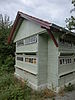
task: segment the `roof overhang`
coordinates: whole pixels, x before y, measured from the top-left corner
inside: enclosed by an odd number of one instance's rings
[[[19,11],[17,14],[17,15],[12,28],[10,34],[8,38],[8,43],[12,43],[10,42],[14,39],[15,33],[15,32],[17,29],[18,26],[19,28],[21,21],[22,23],[23,19],[27,19],[28,20],[36,23],[40,25],[40,27],[46,29],[51,38],[56,46],[57,48],[58,46],[58,44],[54,36],[51,32],[51,28],[54,28],[54,30],[58,30],[60,32],[68,32],[75,36],[75,34],[74,33],[67,30],[54,24],[48,22],[35,17],[33,17],[27,14],[23,13]]]
[[[23,18],[21,19],[26,19],[30,21],[32,21],[38,23],[41,27],[45,28],[50,29],[50,23],[46,21],[41,20],[37,18],[31,16],[21,12],[18,12],[15,20],[12,28],[10,34],[8,38],[8,42],[9,44],[12,40],[13,36],[18,24],[20,19]]]

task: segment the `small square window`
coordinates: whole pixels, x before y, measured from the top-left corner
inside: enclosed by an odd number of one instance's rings
[[[36,64],[36,59],[33,59],[33,63]]]
[[[64,58],[63,60],[63,65],[64,63]]]
[[[67,65],[68,62],[68,61],[69,60],[65,59]]]
[[[74,57],[74,61],[75,63],[75,59]]]
[[[70,58],[70,62],[71,64],[71,60]]]
[[[60,59],[60,64],[62,64],[62,59]]]
[[[31,58],[31,63],[33,63],[33,58]]]
[[[17,57],[17,60],[23,61],[23,57]]]
[[[68,64],[70,62],[69,58],[68,60]]]
[[[31,63],[31,58],[29,58],[29,63]]]

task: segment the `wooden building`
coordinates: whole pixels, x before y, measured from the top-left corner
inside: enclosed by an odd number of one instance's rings
[[[15,60],[15,76],[24,80],[26,80],[28,81],[28,85],[37,90],[43,89],[47,87],[52,89],[53,88],[57,91],[59,87],[69,83],[74,83],[75,81],[75,33],[69,31],[61,27],[56,25],[49,22],[44,21],[26,14],[22,13],[23,12],[18,12],[13,26],[10,34],[8,39],[8,43],[10,43],[13,41],[15,44],[16,42]]]

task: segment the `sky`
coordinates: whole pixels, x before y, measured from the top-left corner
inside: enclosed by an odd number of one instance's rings
[[[15,18],[18,11],[20,11],[36,17],[39,18],[43,19],[44,20],[51,22],[49,23],[54,23],[61,26],[65,27],[66,26],[65,19],[70,17],[71,15],[70,11],[73,7],[71,3],[71,0],[0,0],[0,14],[4,14],[2,15],[7,14],[9,17],[10,15],[10,20],[14,21]]]

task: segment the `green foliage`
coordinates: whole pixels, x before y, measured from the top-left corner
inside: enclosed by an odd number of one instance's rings
[[[36,100],[38,100],[37,98],[39,97],[40,98],[39,93],[38,95],[36,95],[35,91],[33,95],[32,89],[27,86],[27,83],[25,83],[22,87],[22,84],[20,84],[21,82],[17,80],[16,81],[13,74],[14,72],[14,50],[15,52],[14,47],[15,47],[14,44],[10,44],[10,46],[7,42],[8,36],[10,32],[12,26],[10,25],[12,25],[10,19],[9,21],[9,17],[6,15],[5,14],[4,18],[2,14],[0,14],[0,100],[35,100],[36,97]],[[40,99],[38,99],[40,100],[42,99]]]
[[[71,16],[71,18],[67,19],[66,18],[67,28],[70,30],[75,30],[75,17]]]
[[[12,21],[10,21],[10,17],[6,14],[3,16],[1,13],[0,16],[0,29],[4,29],[8,28],[12,25]]]
[[[4,63],[1,68],[2,71],[9,73],[12,72],[10,73],[14,72],[14,57],[12,55],[8,56],[5,60]]]
[[[15,80],[12,74],[6,74],[0,77],[0,100],[30,100],[31,93],[31,89],[25,84],[23,88],[20,83],[17,83],[19,82]]]
[[[2,14],[0,14],[0,66],[2,63],[3,65],[5,61],[9,55],[15,56],[14,55],[14,46],[15,48],[14,44],[10,44],[10,45],[7,43],[8,37],[9,34],[11,29],[11,25],[12,25],[10,20],[9,17],[10,16],[5,15],[4,18]]]
[[[12,73],[2,73],[4,74],[0,76],[0,100],[45,100],[43,99],[44,97],[45,96],[41,95],[43,93],[35,91],[30,88],[27,86],[27,82],[25,80],[25,84],[24,82],[22,87],[22,83],[15,78],[14,77]]]
[[[66,21],[67,25],[66,25],[69,30],[75,30],[75,16],[72,15],[70,18],[66,18]],[[72,8],[70,12],[72,13],[73,11],[75,14],[75,4],[75,0],[72,0],[72,5],[74,6],[73,10]]]

